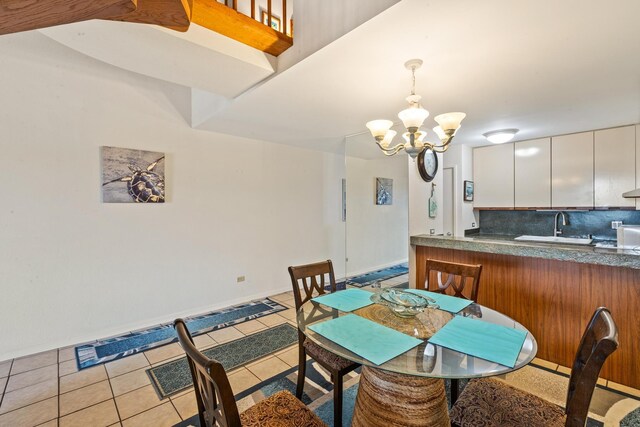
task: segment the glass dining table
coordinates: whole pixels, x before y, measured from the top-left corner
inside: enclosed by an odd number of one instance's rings
[[[393,314],[389,308],[382,304],[372,304],[349,313],[338,310],[311,300],[303,304],[297,315],[298,328],[307,338],[321,347],[346,359],[363,365],[352,421],[353,427],[398,426],[450,426],[444,379],[467,379],[501,375],[518,369],[528,364],[537,354],[537,341],[526,328],[514,320],[496,311],[474,303],[454,315],[436,308],[429,308],[415,317],[405,318]],[[509,367],[430,343],[428,339],[455,316],[462,316],[528,332],[514,367]],[[382,325],[422,340],[421,344],[380,365],[375,364],[311,330],[309,326],[351,314],[355,314]]]

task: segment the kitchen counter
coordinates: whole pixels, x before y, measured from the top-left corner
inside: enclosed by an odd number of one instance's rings
[[[637,336],[640,329],[640,318],[637,314],[640,303],[640,257],[633,251],[561,244],[514,241],[514,236],[481,235],[463,238],[425,235],[411,236],[410,241],[415,251],[413,286],[418,287],[438,283],[438,276],[433,270],[427,278],[427,260],[432,259],[465,264],[481,264],[482,268],[478,290],[478,303],[507,315],[522,324],[535,336],[539,346],[537,357],[564,366],[571,366],[584,329],[596,308],[603,306],[609,308],[619,328],[619,348],[605,363],[600,377],[635,388],[640,388],[640,364],[638,358],[640,343]],[[465,296],[470,297],[468,286],[462,291]]]
[[[537,258],[600,265],[631,268],[640,270],[640,251],[609,248],[599,248],[592,245],[574,245],[517,241],[513,240],[516,236],[494,235],[484,235],[480,234],[467,237],[459,237],[431,235],[419,235],[411,236],[410,241],[411,245],[448,249],[516,256]]]

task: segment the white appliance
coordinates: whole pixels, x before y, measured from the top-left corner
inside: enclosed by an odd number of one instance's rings
[[[635,249],[640,248],[640,225],[621,225],[617,230],[617,248],[626,249]]]

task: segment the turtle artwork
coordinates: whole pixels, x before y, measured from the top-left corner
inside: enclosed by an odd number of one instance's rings
[[[164,203],[165,199],[164,166],[164,153],[113,147],[101,147],[103,172],[102,188],[103,202],[110,203]]]

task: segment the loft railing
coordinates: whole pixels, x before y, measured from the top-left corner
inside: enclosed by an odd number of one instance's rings
[[[287,0],[234,0],[194,0],[192,21],[197,24],[270,54],[277,56],[293,45],[293,21],[291,11],[287,11]]]
[[[287,19],[287,0],[281,0],[280,4],[282,13],[278,16],[273,14],[272,0],[260,1],[250,0],[250,17],[268,26],[268,22],[271,22],[271,28],[275,29],[275,30],[292,37],[293,21],[292,19]],[[242,14],[244,11],[238,9],[238,0],[224,0],[224,4],[229,7]],[[256,9],[262,9],[261,4],[266,4],[266,7],[261,12],[260,20],[256,15]],[[240,3],[246,3],[241,1]]]

